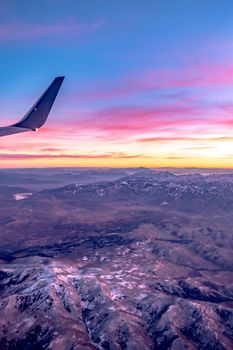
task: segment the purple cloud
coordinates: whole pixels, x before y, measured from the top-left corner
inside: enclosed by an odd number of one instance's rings
[[[93,33],[99,30],[104,24],[103,20],[99,20],[92,23],[80,23],[76,21],[70,21],[59,23],[50,23],[52,24],[44,23],[22,23],[0,24],[0,41],[12,41],[29,40],[27,41],[38,39],[73,39],[85,35]]]

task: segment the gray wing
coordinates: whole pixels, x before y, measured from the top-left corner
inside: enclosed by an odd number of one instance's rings
[[[62,83],[64,79],[64,75],[56,78],[54,80],[42,95],[36,102],[24,117],[18,122],[10,126],[6,127],[0,127],[0,136],[6,136],[12,134],[29,131],[34,131],[40,128],[45,122],[51,109]]]
[[[1,136],[5,136],[9,135],[23,132],[28,131],[32,131],[31,129],[25,128],[20,128],[12,126],[7,126],[9,127],[0,127],[0,138]]]

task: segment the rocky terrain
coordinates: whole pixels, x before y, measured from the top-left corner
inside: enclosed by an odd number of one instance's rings
[[[38,350],[126,349],[134,350],[165,349],[179,350],[188,349],[233,349],[233,242],[232,238],[233,204],[233,173],[177,174],[172,172],[143,169],[123,169],[107,171],[89,169],[81,171],[62,170],[58,177],[48,171],[42,174],[19,172],[8,177],[7,172],[0,173],[0,312],[0,349]],[[35,176],[37,185],[26,181]],[[89,180],[82,181],[86,175]]]

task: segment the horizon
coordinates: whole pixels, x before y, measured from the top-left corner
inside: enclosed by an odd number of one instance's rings
[[[71,169],[75,170],[78,169],[82,170],[107,169],[125,169],[129,170],[134,169],[159,170],[163,171],[163,170],[167,171],[171,170],[191,170],[222,171],[233,171],[233,167],[231,168],[226,168],[220,167],[222,168],[212,167],[213,168],[207,167],[168,167],[170,166],[164,167],[148,167],[142,166],[138,165],[140,166],[117,167],[109,166],[63,166],[53,167],[55,166],[47,167],[42,167],[44,166],[38,167],[17,167],[6,168],[0,167],[0,171],[3,170],[42,170],[42,169],[46,170],[50,170]]]
[[[1,126],[9,125],[23,117],[56,75],[66,75],[65,80],[46,123],[38,133],[31,132],[2,138],[0,156],[1,168],[62,167],[152,167],[233,169],[233,29],[233,2],[225,0],[220,3],[208,0],[204,3],[181,0],[168,4],[151,1],[126,1],[123,8],[117,4],[100,3],[96,0],[79,4],[72,0],[67,4],[63,1],[42,1],[39,8],[34,1],[10,2],[3,0],[0,5],[0,45],[2,49],[2,59],[0,95],[0,110]]]

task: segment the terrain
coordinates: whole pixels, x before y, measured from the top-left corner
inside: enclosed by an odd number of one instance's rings
[[[210,171],[197,170],[172,171],[140,168],[135,169],[58,169],[0,170],[0,179],[0,349],[22,349],[27,350],[52,349],[56,350],[113,349],[170,349],[175,350],[192,349],[233,349],[233,242],[232,238],[233,206],[233,171]]]

